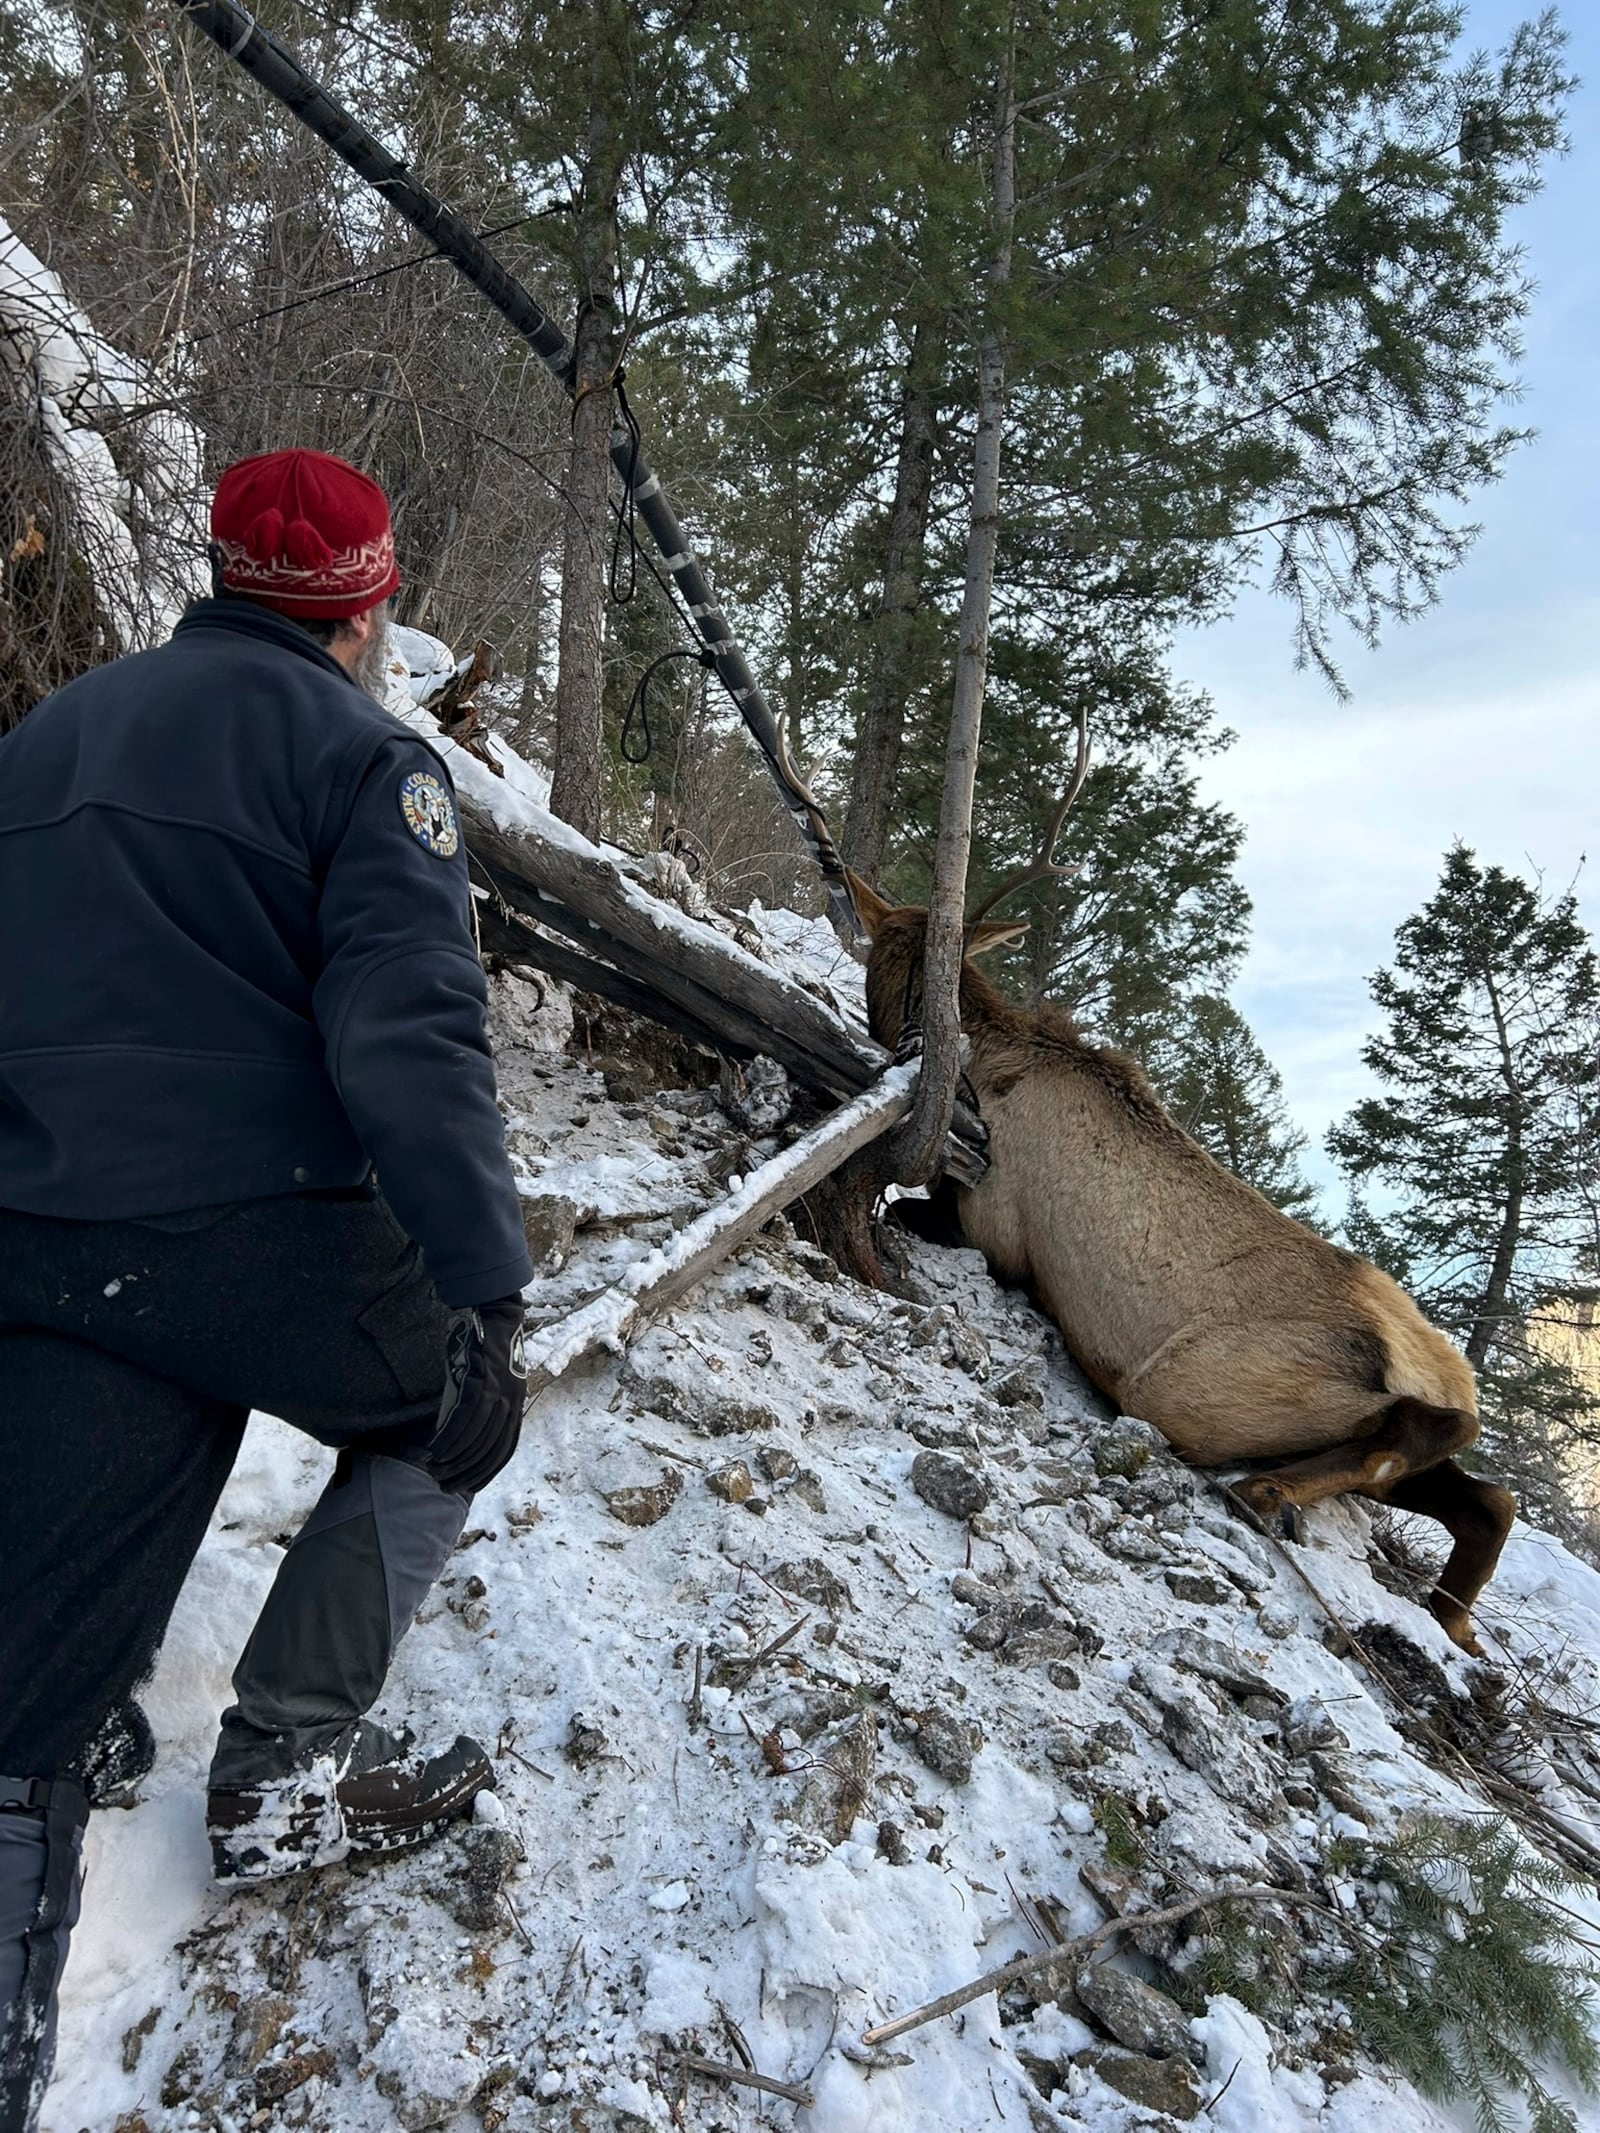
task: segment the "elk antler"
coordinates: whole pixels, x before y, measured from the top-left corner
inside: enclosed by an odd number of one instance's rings
[[[983,918],[1002,901],[1020,889],[1040,880],[1069,878],[1078,869],[1054,864],[1051,856],[1067,815],[1082,789],[1089,771],[1090,751],[1086,709],[1080,708],[1076,721],[1078,735],[1076,761],[1072,777],[1061,797],[1033,860],[1027,865],[1002,881],[966,920],[965,927],[968,937]]]

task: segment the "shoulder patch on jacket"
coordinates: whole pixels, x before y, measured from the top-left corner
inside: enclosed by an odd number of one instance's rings
[[[402,814],[413,835],[435,857],[447,860],[455,856],[460,844],[459,824],[452,795],[440,778],[430,772],[418,770],[406,773],[400,782],[399,799]]]

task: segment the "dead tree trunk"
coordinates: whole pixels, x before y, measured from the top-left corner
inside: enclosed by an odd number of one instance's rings
[[[575,386],[563,548],[551,810],[591,840],[599,836],[601,811],[603,652],[607,584],[612,387],[620,351],[617,297],[617,140],[603,68],[603,31],[593,10],[590,123],[575,229],[578,308],[575,337]]]
[[[840,848],[845,862],[871,881],[878,877],[897,782],[913,668],[915,621],[921,606],[934,459],[937,387],[943,356],[943,330],[920,320],[914,328],[904,379],[894,499],[891,507],[881,600],[876,620],[870,693],[857,736],[850,797]]]
[[[998,540],[1000,463],[1005,399],[1005,341],[999,309],[1009,283],[1014,215],[1014,138],[1013,70],[1009,51],[997,105],[993,168],[994,251],[989,272],[991,315],[977,354],[977,421],[965,579],[938,838],[929,908],[921,1021],[924,1060],[913,1114],[884,1150],[894,1178],[904,1185],[924,1185],[939,1175],[961,1074],[960,973],[964,942],[964,910],[975,779],[987,676],[988,634]]]

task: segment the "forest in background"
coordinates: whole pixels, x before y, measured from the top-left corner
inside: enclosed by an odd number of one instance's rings
[[[988,349],[1002,434],[972,879],[976,895],[1033,850],[1087,712],[1096,763],[1061,844],[1070,875],[1027,891],[1031,930],[1004,973],[1014,992],[1054,997],[1145,1061],[1183,1124],[1282,1206],[1318,1220],[1272,1067],[1226,995],[1248,936],[1236,820],[1199,797],[1196,766],[1228,740],[1211,705],[1171,673],[1173,631],[1222,612],[1251,576],[1282,594],[1286,647],[1337,683],[1335,631],[1371,638],[1428,603],[1472,537],[1472,510],[1522,435],[1507,418],[1529,285],[1507,223],[1559,143],[1565,83],[1558,24],[1541,16],[1492,57],[1463,50],[1457,10],[1408,0],[1127,4],[644,5],[604,0],[523,9],[284,3],[268,25],[473,223],[575,337],[577,408],[452,273],[173,13],[123,0],[0,3],[0,212],[205,440],[213,465],[293,439],[357,459],[393,498],[406,623],[498,649],[505,737],[552,765],[558,813],[636,847],[669,833],[699,858],[718,896],[809,906],[817,893],[757,761],[692,660],[656,670],[624,752],[618,731],[651,666],[688,634],[614,505],[606,452],[620,373],[659,467],[860,871],[920,898],[934,862]],[[1368,1058],[1388,1092],[1336,1128],[1331,1144],[1353,1186],[1349,1239],[1396,1271],[1467,1346],[1491,1396],[1491,1457],[1541,1462],[1556,1496],[1595,1423],[1590,1395],[1541,1330],[1592,1314],[1596,1270],[1593,957],[1567,904],[1453,853],[1436,904],[1407,923],[1375,999],[1392,1024]],[[126,639],[72,544],[26,361],[1,365],[6,535],[0,593],[7,717]],[[201,561],[205,529],[175,510],[145,537]],[[996,201],[993,154],[1001,103],[1013,121],[1010,198]],[[144,426],[107,439],[131,470]]]

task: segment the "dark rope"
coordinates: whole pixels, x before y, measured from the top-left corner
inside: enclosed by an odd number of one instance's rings
[[[264,323],[330,297],[367,287],[430,262],[448,259],[449,255],[441,250],[431,249],[406,256],[381,268],[336,280],[269,309],[235,319],[227,320],[204,332],[189,337],[189,346],[198,345],[225,334]],[[563,207],[533,211],[509,221],[479,230],[475,234],[481,239],[504,234],[553,213],[566,211]]]
[[[619,366],[613,380],[618,411],[629,436],[629,456],[623,483],[623,501],[617,519],[609,572],[609,591],[611,600],[618,605],[630,604],[637,590],[639,546],[636,528],[635,486],[642,447],[641,431],[625,391],[625,370]],[[627,551],[627,579],[625,591],[621,589],[621,562],[624,543]]]
[[[707,648],[674,648],[657,657],[643,672],[635,686],[621,724],[618,748],[624,761],[636,767],[646,764],[653,753],[653,739],[649,716],[649,686],[655,674],[675,660],[695,660],[702,668],[709,669],[715,665],[714,657]],[[637,742],[632,738],[636,727],[640,736]]]

